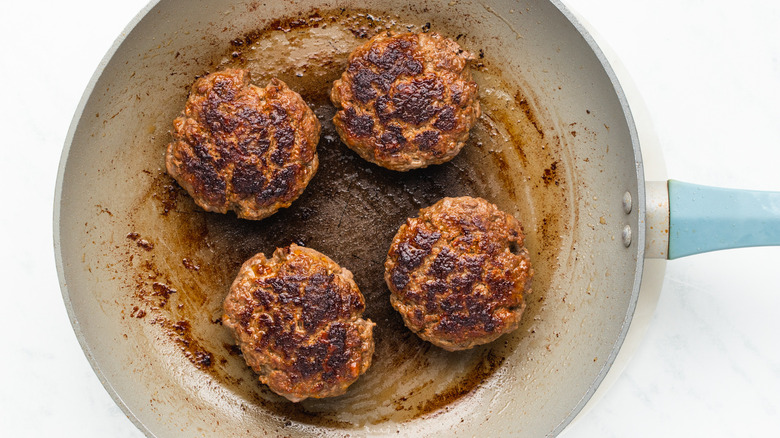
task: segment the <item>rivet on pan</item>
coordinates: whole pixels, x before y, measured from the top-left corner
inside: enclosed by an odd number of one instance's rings
[[[632,237],[632,231],[630,226],[626,225],[623,229],[622,234],[622,240],[625,247],[629,247],[631,245]]]
[[[631,213],[632,209],[632,198],[630,193],[629,192],[625,192],[623,196],[622,202],[624,211],[627,214]]]

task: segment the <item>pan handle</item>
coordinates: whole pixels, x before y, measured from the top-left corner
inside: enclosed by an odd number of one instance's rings
[[[663,257],[674,259],[690,255],[723,249],[759,246],[780,245],[780,192],[772,192],[718,188],[670,180],[666,183],[648,183],[647,221],[646,225],[647,237],[646,253],[648,257]],[[664,194],[668,190],[668,202],[664,205]],[[668,248],[665,252],[663,247],[667,241]],[[664,209],[668,206],[667,214],[664,218]],[[664,219],[669,222],[664,228]]]

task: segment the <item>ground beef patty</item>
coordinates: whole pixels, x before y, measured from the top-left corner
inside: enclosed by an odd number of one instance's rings
[[[331,100],[339,110],[334,118],[334,124],[343,141],[366,160],[390,169],[403,171],[446,162],[458,154],[469,135],[469,131],[481,113],[477,95],[479,90],[467,67],[468,61],[474,57],[460,48],[457,43],[434,32],[417,34],[409,33],[392,36],[384,33],[378,35],[353,51],[349,58],[347,69],[339,80],[335,81],[331,93]]]
[[[251,84],[249,71],[244,70],[226,70],[210,74],[197,80],[193,85],[183,113],[174,122],[173,141],[167,146],[166,169],[190,194],[198,205],[208,211],[224,213],[233,209],[239,217],[249,219],[262,219],[291,204],[303,191],[317,170],[318,164],[316,149],[320,132],[320,123],[301,97],[283,82],[274,78],[264,89]]]
[[[406,325],[423,339],[450,351],[466,349],[495,340],[501,335],[516,329],[525,306],[523,295],[528,293],[533,273],[521,226],[515,218],[501,211],[494,205],[480,198],[462,197],[443,199],[432,206],[422,209],[417,218],[410,218],[399,230],[392,242],[385,265],[385,280],[391,292],[391,304],[401,314]]]
[[[224,302],[223,324],[232,330],[247,363],[273,391],[295,402],[311,397],[318,398],[341,395],[370,366],[374,347],[372,332],[375,323],[360,318],[365,308],[364,298],[352,278],[352,273],[318,251],[293,244],[285,248],[278,248],[269,260],[261,252],[244,263]]]

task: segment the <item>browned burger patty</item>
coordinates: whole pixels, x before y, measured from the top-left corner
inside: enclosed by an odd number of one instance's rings
[[[347,69],[339,80],[335,81],[331,93],[331,100],[339,110],[334,118],[335,127],[345,144],[369,161],[389,169],[403,171],[449,161],[459,153],[469,136],[469,131],[481,113],[477,95],[479,90],[467,67],[468,61],[474,57],[460,48],[457,43],[436,33],[409,33],[392,36],[379,34],[353,51],[349,58]]]
[[[244,263],[224,302],[223,324],[232,330],[247,363],[273,391],[295,402],[311,397],[320,398],[341,395],[370,365],[374,349],[373,332],[374,322],[360,318],[365,308],[364,298],[352,278],[352,273],[318,251],[293,244],[285,248],[278,248],[269,260],[261,252]]]
[[[422,209],[417,218],[410,218],[399,230],[392,242],[385,265],[385,280],[391,292],[391,303],[400,313],[406,325],[423,339],[450,351],[466,349],[495,340],[503,334],[515,330],[525,307],[523,295],[528,293],[533,272],[520,223],[513,217],[482,198],[461,197],[443,199],[432,206]]]
[[[194,83],[182,115],[174,120],[173,141],[167,146],[166,169],[190,194],[198,205],[208,211],[224,213],[233,209],[241,219],[262,219],[291,204],[303,191],[317,170],[318,164],[316,149],[320,132],[320,123],[301,97],[283,82],[274,78],[264,89],[251,84],[249,71],[244,70],[225,70],[202,77]]]

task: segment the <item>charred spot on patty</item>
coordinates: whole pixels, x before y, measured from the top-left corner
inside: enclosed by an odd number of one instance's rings
[[[294,193],[295,183],[299,168],[299,165],[290,165],[280,170],[275,171],[268,182],[260,192],[256,195],[257,204],[263,206],[276,201],[277,199],[282,200],[289,199]]]
[[[352,85],[352,90],[356,98],[361,102],[366,103],[377,97],[377,93],[373,86],[373,84],[379,80],[379,75],[367,68],[361,68],[356,71]]]
[[[217,169],[216,160],[208,153],[203,145],[199,144],[194,144],[192,150],[195,156],[185,153],[183,156],[183,167],[188,176],[193,181],[192,185],[196,187],[205,199],[210,202],[221,203],[226,199],[226,183],[221,177]]]
[[[350,134],[356,137],[368,137],[374,134],[374,121],[369,115],[358,115],[354,109],[355,108],[350,108],[345,112],[343,116],[346,127]]]
[[[451,271],[455,269],[458,258],[456,254],[445,247],[439,253],[434,260],[427,274],[440,279],[446,278]]]
[[[427,130],[422,132],[415,137],[414,140],[420,150],[427,151],[431,151],[434,156],[438,155],[443,152],[436,149],[436,146],[439,144],[440,136],[439,132],[431,130]]]
[[[397,125],[388,125],[381,137],[381,141],[378,147],[381,152],[390,153],[395,152],[403,148],[407,141],[403,134],[403,131],[401,127]]]
[[[242,163],[237,163],[234,168],[231,180],[233,191],[238,194],[244,196],[257,192],[262,189],[265,179],[262,172],[255,167],[255,166]]]
[[[455,109],[451,106],[447,106],[440,111],[437,119],[432,126],[441,131],[450,131],[456,128]]]
[[[291,149],[294,145],[295,139],[295,130],[289,125],[283,125],[276,128],[274,134],[274,138],[277,143],[277,150],[287,150]]]
[[[416,79],[406,83],[400,83],[396,88],[395,92],[392,97],[392,103],[396,109],[393,117],[410,124],[416,125],[420,125],[434,117],[439,111],[437,103],[442,99],[444,86],[434,77],[424,77],[426,78]]]

